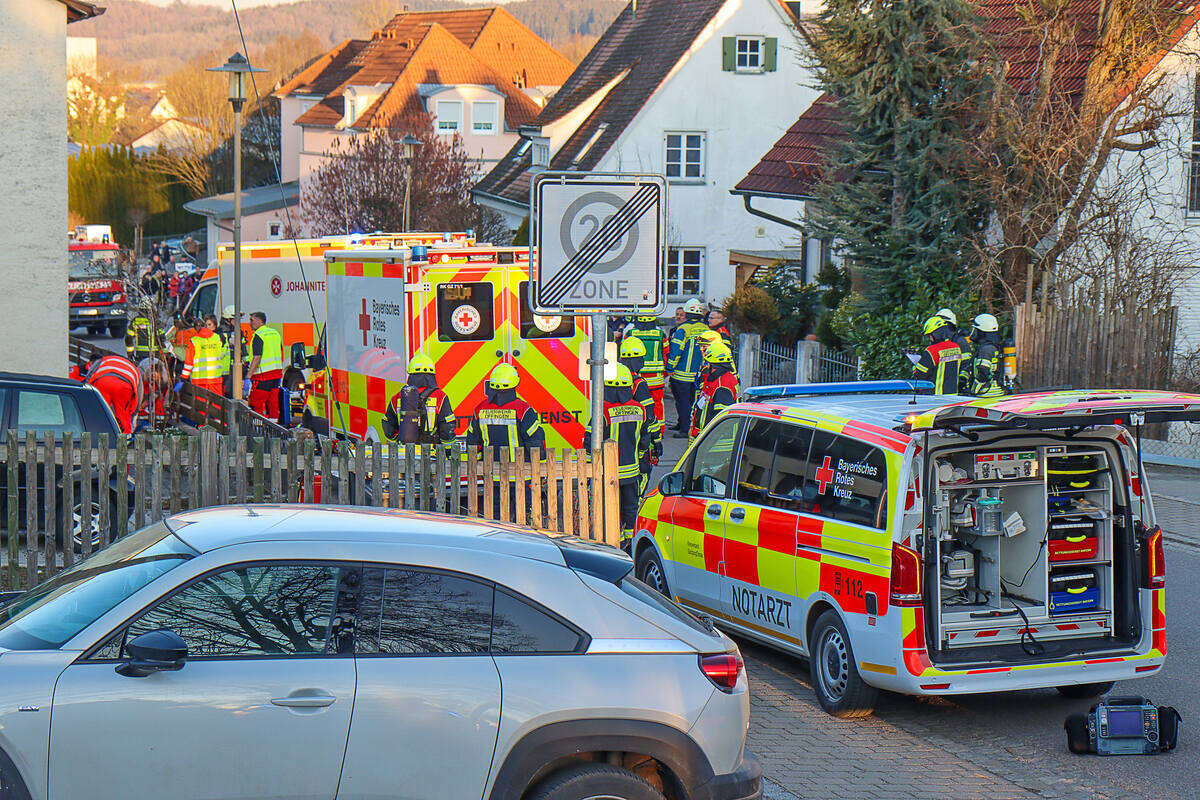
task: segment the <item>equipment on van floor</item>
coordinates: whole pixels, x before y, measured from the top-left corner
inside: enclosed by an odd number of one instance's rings
[[[1077,754],[1121,755],[1152,754],[1171,751],[1176,748],[1178,727],[1181,717],[1173,706],[1154,706],[1147,698],[1133,696],[1129,697],[1108,697],[1093,705],[1087,714],[1078,713],[1068,716],[1064,724],[1070,751]]]

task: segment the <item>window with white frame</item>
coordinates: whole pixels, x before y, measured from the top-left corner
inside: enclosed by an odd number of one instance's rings
[[[704,180],[704,162],[705,134],[701,132],[666,132],[665,137],[665,174],[668,179],[683,180]]]
[[[462,115],[462,103],[458,101],[437,101],[436,108],[437,129],[439,133],[455,133],[461,129]]]
[[[1192,134],[1187,201],[1187,211],[1189,215],[1200,216],[1200,74],[1194,78],[1194,100],[1192,130]]]
[[[472,132],[477,135],[494,135],[498,129],[498,103],[494,101],[474,101],[472,105],[471,112]]]
[[[269,221],[267,226],[268,228],[267,234],[269,239],[276,240],[282,238],[283,225],[281,221]]]
[[[701,295],[703,283],[704,259],[704,249],[696,247],[672,247],[668,249],[666,276],[668,295],[673,298],[695,297]]]
[[[763,70],[763,37],[737,37],[735,47],[735,71],[745,71],[750,72]]]

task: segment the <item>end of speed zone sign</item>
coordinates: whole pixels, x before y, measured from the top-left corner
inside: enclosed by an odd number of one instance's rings
[[[666,180],[659,175],[545,172],[536,176],[531,188],[532,217],[535,223],[531,261],[536,264],[533,301],[536,312],[555,314],[660,312],[666,303],[663,288],[664,251],[663,246],[666,216]]]

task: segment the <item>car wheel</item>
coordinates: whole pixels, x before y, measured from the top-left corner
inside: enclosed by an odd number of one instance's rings
[[[104,331],[103,327],[92,326],[88,326],[87,330],[90,336],[97,336],[101,335]]]
[[[528,795],[529,800],[664,800],[664,796],[644,779],[627,770],[610,765],[593,763],[560,771],[545,779],[532,794]]]
[[[637,559],[635,575],[641,581],[665,596],[670,597],[670,593],[661,562],[653,547],[646,546]]]
[[[849,636],[839,615],[834,610],[826,610],[817,620],[810,634],[810,666],[813,688],[820,704],[827,713],[840,718],[850,718],[870,715],[879,691],[863,681],[858,671]]]
[[[123,323],[109,325],[108,330],[110,338],[120,338],[124,337],[127,329],[127,325]]]
[[[70,534],[74,553],[83,553],[85,533],[82,520],[84,506],[79,497],[79,489],[78,484],[75,488],[75,501],[70,513]],[[88,526],[92,544],[92,553],[101,548],[100,502],[93,498],[90,502],[90,521]],[[110,493],[109,504],[109,542],[115,540],[118,532],[116,517],[117,502],[115,494]],[[56,541],[60,552],[63,547],[64,537],[63,524],[66,520],[60,505],[55,516],[59,521],[57,526]],[[132,529],[132,513],[126,529]]]
[[[1087,699],[1096,697],[1108,693],[1114,687],[1114,682],[1108,682],[1090,683],[1060,686],[1056,690],[1064,697],[1072,699]]]

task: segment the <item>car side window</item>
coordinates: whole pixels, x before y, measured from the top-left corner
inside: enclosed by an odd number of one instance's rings
[[[730,478],[734,449],[736,444],[740,419],[732,416],[724,420],[711,429],[695,448],[692,459],[685,491],[690,494],[713,497],[725,497]]]
[[[17,393],[16,414],[15,423],[17,430],[54,431],[68,431],[77,432],[83,430],[79,410],[74,398],[65,393],[30,390],[21,390]]]
[[[881,450],[858,440],[818,430],[814,435],[810,454],[806,466],[805,496],[812,498],[812,513],[838,520],[881,529],[886,527],[885,513],[887,480],[886,458]]]
[[[166,628],[180,636],[188,646],[188,657],[228,657],[314,655],[326,652],[333,609],[338,589],[338,568],[332,565],[316,564],[270,564],[237,567],[219,572],[186,586],[149,609],[128,626],[125,641],[149,631]]]
[[[541,653],[546,654],[579,652],[586,639],[575,629],[543,610],[508,592],[498,588],[495,593],[491,651],[496,655]]]
[[[792,424],[780,425],[779,435],[775,449],[769,486],[768,505],[786,510],[810,512],[813,507],[813,498],[805,494],[805,476],[809,451],[814,432],[810,428]]]
[[[776,441],[780,435],[782,426],[777,422],[772,420],[757,419],[749,422],[745,438],[741,450],[735,496],[738,501],[759,504],[767,504],[768,484],[775,451]]]
[[[356,655],[407,655],[484,654],[488,652],[492,616],[493,588],[491,584],[466,577],[437,571],[412,568],[369,568],[364,571],[364,582],[355,629]]]

